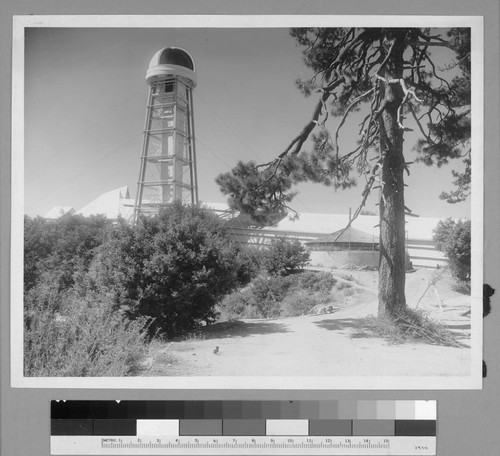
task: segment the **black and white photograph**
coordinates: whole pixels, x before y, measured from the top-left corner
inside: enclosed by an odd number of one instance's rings
[[[11,330],[12,385],[19,387],[137,388],[414,389],[480,389],[482,384],[483,180],[483,18],[466,16],[20,16],[14,19],[13,64]]]

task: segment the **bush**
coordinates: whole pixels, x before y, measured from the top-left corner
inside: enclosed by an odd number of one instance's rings
[[[235,259],[235,269],[237,284],[239,286],[247,285],[252,280],[257,277],[261,270],[261,267],[263,252],[255,248],[237,246],[237,253]]]
[[[245,289],[245,290],[234,292],[224,297],[218,306],[218,319],[221,321],[228,321],[240,318],[262,318],[262,315],[257,311],[255,297],[251,289]]]
[[[311,309],[318,305],[323,303],[322,297],[317,293],[310,294],[312,293],[310,291],[303,289],[297,289],[294,293],[287,295],[281,304],[282,309],[281,316],[286,317],[293,317],[308,314]]]
[[[220,319],[227,320],[238,318],[274,318],[286,316],[295,316],[307,314],[314,306],[327,302],[333,298],[331,293],[337,281],[330,274],[325,272],[319,273],[311,271],[307,271],[289,276],[267,276],[259,277],[243,290],[235,292],[225,297],[219,305]]]
[[[215,317],[214,306],[221,297],[236,285],[236,248],[226,237],[221,220],[206,210],[181,206],[178,202],[163,210],[158,216],[140,218],[134,227],[121,223],[116,226],[105,243],[101,246],[89,271],[90,282],[89,287],[109,295],[117,307],[123,306],[130,318],[153,317],[152,331],[160,330],[164,335],[171,337],[195,328],[203,322],[211,322]]]
[[[340,291],[345,290],[343,289],[348,289],[352,288],[352,284],[348,282],[338,281],[336,285],[336,289]]]
[[[26,376],[70,376],[74,377],[89,376],[125,376],[135,374],[140,368],[140,364],[147,351],[147,333],[148,323],[144,318],[131,322],[115,311],[104,296],[95,296],[84,299],[75,297],[72,293],[63,296],[47,284],[43,284],[30,289],[25,298],[24,329],[24,371]]]
[[[314,292],[325,294],[329,294],[335,285],[336,285],[337,281],[330,273],[323,272],[306,271],[302,273],[295,276],[294,279],[296,279],[298,287]]]
[[[450,269],[454,277],[461,281],[470,281],[471,273],[471,224],[470,220],[461,221],[463,220],[455,221],[449,218],[444,221],[440,221],[434,230],[434,240],[438,249],[444,252],[448,259]]]
[[[292,284],[285,278],[279,276],[275,277],[271,276],[272,277],[258,277],[252,284],[252,289],[254,305],[259,315],[264,318],[275,318],[280,316],[281,312],[281,302],[286,295]]]
[[[77,215],[65,215],[55,220],[48,220],[40,217],[32,218],[25,216],[24,223],[24,288],[26,292],[40,282],[49,281],[60,291],[70,289],[75,283],[75,277],[86,272],[94,256],[96,248],[101,245],[106,235],[107,229],[111,226],[111,222],[102,216],[85,217]]]
[[[310,254],[298,240],[293,240],[291,241],[284,238],[272,239],[271,243],[264,252],[263,257],[263,266],[270,275],[288,275],[303,268],[310,260]]]

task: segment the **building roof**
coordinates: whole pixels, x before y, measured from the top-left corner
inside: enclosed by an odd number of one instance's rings
[[[371,244],[376,244],[379,242],[376,242],[378,238],[373,234],[369,234],[350,226],[346,229],[344,228],[333,233],[327,235],[321,236],[317,239],[309,242],[315,244],[322,243],[320,244],[343,243]]]
[[[73,207],[65,206],[55,206],[44,215],[44,218],[49,219],[56,219],[66,214],[71,214],[75,213],[75,209]]]
[[[129,191],[127,185],[107,192],[99,196],[77,212],[78,215],[82,215],[86,217],[93,215],[103,215],[110,219],[116,219],[119,217],[127,217],[124,213],[124,203],[130,199]]]
[[[156,53],[151,63],[155,65],[167,64],[171,64],[185,67],[193,71],[195,70],[194,62],[192,58],[189,53],[184,50],[180,48],[170,47],[165,48]]]
[[[347,214],[300,213],[298,217],[286,217],[281,220],[272,226],[258,226],[252,225],[251,219],[246,215],[242,214],[228,220],[228,226],[233,229],[249,229],[265,231],[270,233],[275,232],[290,234],[295,234],[315,238],[322,235],[330,235],[345,228],[348,223],[349,218]],[[433,240],[433,230],[441,219],[428,217],[407,217],[405,228],[408,239],[416,240],[429,241]],[[377,239],[379,235],[379,215],[360,215],[352,222],[352,229],[362,232],[370,238],[374,236]]]
[[[182,49],[174,47],[166,47],[156,52],[150,62],[146,75],[146,81],[151,84],[156,81],[160,81],[170,77],[176,77],[178,76],[186,78],[192,82],[194,87],[196,84],[196,74],[194,61],[188,52]]]
[[[308,238],[312,241],[317,238],[319,242],[331,242],[339,231],[345,229],[349,219],[347,214],[336,214],[302,213],[296,218],[287,216],[272,226],[255,226],[247,215],[232,212],[227,204],[204,202],[200,206],[210,209],[226,220],[227,226],[233,229],[249,229],[279,235],[296,234],[302,237]],[[105,193],[99,196],[76,213],[86,216],[101,214],[112,220],[121,217],[130,220],[136,202],[130,198],[128,186],[124,186]],[[373,237],[377,240],[379,233],[379,216],[365,215],[360,215],[353,222],[351,228],[342,235],[336,242],[350,242],[342,240],[351,236],[351,242],[373,242]],[[407,238],[413,240],[431,241],[433,237],[433,230],[441,219],[425,217],[406,217],[406,226]],[[69,211],[74,209],[62,206],[57,206],[45,215],[49,218],[56,218]]]

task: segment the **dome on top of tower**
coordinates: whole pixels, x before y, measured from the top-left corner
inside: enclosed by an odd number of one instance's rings
[[[170,76],[181,76],[189,79],[196,86],[196,78],[194,61],[188,52],[180,48],[172,47],[167,47],[156,52],[152,58],[146,75],[146,81],[151,82]]]
[[[159,64],[173,64],[186,67],[194,71],[194,64],[193,60],[189,54],[185,50],[178,48],[164,48],[155,55],[155,57],[157,56]]]

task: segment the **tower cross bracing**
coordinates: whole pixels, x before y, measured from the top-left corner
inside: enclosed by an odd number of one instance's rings
[[[193,61],[187,52],[178,48],[166,48],[157,52],[151,61],[146,77],[149,87],[141,160],[134,216],[135,220],[139,215],[157,214],[161,208],[178,201],[184,204],[198,205],[198,193],[194,128],[193,101],[193,87],[197,84]]]

